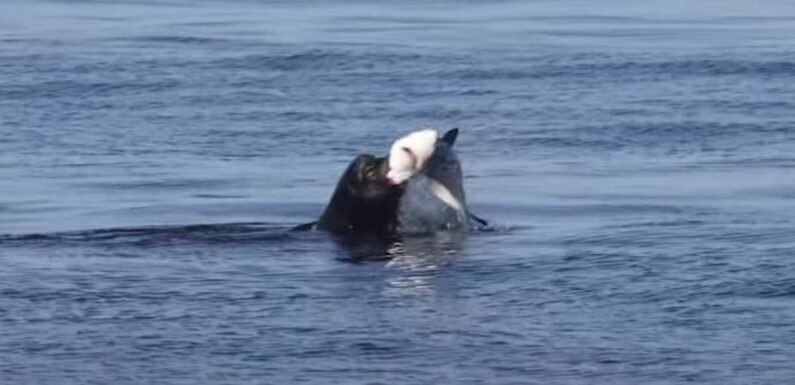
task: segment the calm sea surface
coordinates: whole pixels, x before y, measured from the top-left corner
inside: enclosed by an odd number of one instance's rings
[[[791,1],[422,1],[89,1],[4,0],[0,6],[0,384],[778,384],[795,381],[795,2]],[[359,152],[385,154],[394,138],[426,125],[461,128],[458,145],[471,209],[494,224],[487,232],[405,239],[393,244],[335,239],[322,233],[290,233],[287,228],[318,217],[344,167]]]

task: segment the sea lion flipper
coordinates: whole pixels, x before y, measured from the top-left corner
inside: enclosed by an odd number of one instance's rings
[[[467,213],[467,214],[471,220],[475,221],[476,222],[480,225],[484,227],[488,227],[489,226],[488,221],[485,220],[470,212]]]
[[[451,147],[453,146],[457,138],[459,130],[458,128],[455,128],[448,130],[443,136],[441,140],[446,143]]]

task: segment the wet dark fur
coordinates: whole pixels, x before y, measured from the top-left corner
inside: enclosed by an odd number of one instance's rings
[[[365,154],[357,157],[348,167],[342,176],[327,207],[316,224],[318,229],[339,233],[344,232],[364,232],[387,233],[392,232],[396,229],[397,216],[397,209],[403,189],[399,186],[393,186],[388,183],[386,176],[388,169],[388,157],[377,158],[373,155]]]

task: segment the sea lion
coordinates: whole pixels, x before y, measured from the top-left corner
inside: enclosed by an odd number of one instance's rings
[[[378,157],[368,154],[359,155],[349,165],[340,178],[329,202],[318,221],[298,226],[295,230],[305,230],[315,228],[336,233],[369,233],[384,234],[407,233],[427,233],[446,230],[465,230],[471,227],[471,220],[485,226],[484,221],[468,212],[463,186],[461,167],[453,148],[459,129],[452,129],[440,137],[436,130],[426,129],[410,133],[394,142],[387,157]]]
[[[387,177],[389,170],[387,157],[378,158],[369,154],[363,154],[354,159],[342,175],[328,204],[317,222],[316,228],[337,233],[358,231],[363,232],[387,233],[395,230],[397,210],[403,187],[390,183]]]

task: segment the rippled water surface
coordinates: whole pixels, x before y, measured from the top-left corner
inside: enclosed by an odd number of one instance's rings
[[[5,384],[744,384],[785,384],[795,378],[795,79],[795,4],[790,1],[507,1],[357,2],[6,0],[0,6],[0,383]],[[471,209],[493,223],[487,231],[401,239],[336,239],[324,234],[287,232],[291,226],[317,218],[347,162],[361,152],[385,154],[392,140],[424,125],[461,128],[458,144]]]

